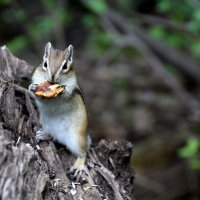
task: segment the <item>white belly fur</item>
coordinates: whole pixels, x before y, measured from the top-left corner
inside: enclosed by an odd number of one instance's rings
[[[78,121],[81,120],[81,114],[79,110],[73,105],[69,102],[69,103],[64,99],[61,97],[57,97],[59,98],[48,100],[36,101],[40,111],[40,120],[44,130],[48,132],[53,138],[55,140],[64,145],[74,154],[78,156],[82,153],[79,147],[78,139],[78,135],[76,132],[76,126],[78,125]]]

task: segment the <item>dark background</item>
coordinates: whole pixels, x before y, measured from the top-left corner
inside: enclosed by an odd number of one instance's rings
[[[193,200],[200,199],[199,177],[200,163],[199,149],[200,93],[200,34],[200,2],[196,0],[176,0],[172,1],[166,0],[129,0],[125,1],[121,0],[112,1],[108,0],[75,0],[71,1],[57,0],[28,1],[22,0],[0,0],[0,46],[6,45],[15,55],[37,67],[42,60],[45,45],[49,40],[55,48],[64,49],[71,43],[74,47],[74,65],[88,106],[90,121],[90,130],[95,142],[104,137],[114,139],[124,138],[134,143],[133,155],[131,162],[136,172],[135,187],[135,195],[137,199],[184,200]]]

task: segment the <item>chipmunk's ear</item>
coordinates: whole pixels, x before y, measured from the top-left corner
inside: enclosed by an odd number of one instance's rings
[[[45,47],[45,52],[43,58],[46,59],[48,58],[50,54],[50,50],[52,46],[50,42],[48,42]]]
[[[73,62],[73,46],[71,45],[69,45],[67,49],[66,49],[68,57],[68,65],[71,65]]]

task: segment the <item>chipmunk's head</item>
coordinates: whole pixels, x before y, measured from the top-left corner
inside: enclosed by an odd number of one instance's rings
[[[48,81],[55,83],[63,83],[72,71],[73,57],[73,47],[74,46],[70,45],[63,51],[58,50],[53,48],[50,42],[48,42],[45,48],[44,56],[43,57],[42,70],[46,73],[46,77]]]

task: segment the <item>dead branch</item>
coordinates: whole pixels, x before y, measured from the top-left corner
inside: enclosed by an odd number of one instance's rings
[[[142,28],[137,26],[126,18],[111,9],[109,9],[109,11],[105,14],[100,16],[105,18],[104,23],[105,25],[105,20],[109,20],[109,18],[117,25],[118,23],[118,28],[120,27],[124,32],[125,34],[130,36],[131,34],[131,39],[133,40],[135,45],[137,45],[135,39],[133,38],[137,37],[140,41],[141,39],[145,45],[160,57],[176,67],[179,71],[189,76],[193,79],[198,83],[200,83],[200,72],[199,65],[192,60],[189,56],[179,52],[174,49],[169,47],[161,42],[154,39],[145,33],[145,32]],[[110,26],[110,30],[112,34],[115,32],[113,28],[115,28]],[[120,41],[118,37],[118,39],[118,44]]]
[[[146,14],[134,13],[134,15],[137,19],[140,22],[144,24],[153,25],[158,25],[166,28],[167,29],[179,31],[186,32],[192,34],[193,34],[193,33],[189,31],[185,25],[185,24],[176,23],[171,21],[167,19],[156,16]]]
[[[186,95],[184,90],[182,87],[173,75],[170,75],[165,72],[164,67],[160,60],[156,56],[140,38],[135,34],[134,33],[130,27],[126,22],[126,20],[120,18],[122,17],[113,12],[106,12],[108,13],[101,16],[103,26],[105,27],[107,31],[109,31],[111,36],[118,45],[125,45],[130,46],[130,45],[137,49],[144,57],[148,62],[152,68],[155,75],[167,85],[173,91],[179,96],[182,98],[183,96],[184,98],[188,95]],[[124,33],[120,33],[115,25],[117,25],[123,32]]]
[[[161,61],[158,57],[151,49],[143,38],[141,37],[142,33],[134,30],[139,30],[133,23],[129,23],[127,19],[116,12],[110,9],[109,11],[99,16],[102,22],[102,25],[105,29],[110,35],[113,39],[115,43],[119,46],[123,45],[132,46],[138,50],[141,54],[146,59],[153,71],[154,75],[158,78],[185,103],[191,112],[191,118],[194,120],[198,120],[200,116],[200,105],[198,101],[195,97],[185,90],[176,76],[172,74],[166,73],[165,68]],[[184,65],[181,69],[185,68],[193,74],[199,82],[200,70],[196,66],[192,64],[186,59],[185,61],[189,64]],[[165,50],[166,55],[169,53],[173,58],[177,56],[175,56],[170,53],[171,50]],[[154,43],[158,43],[155,40]],[[183,63],[181,61],[179,64]],[[191,66],[191,70],[189,69]]]

